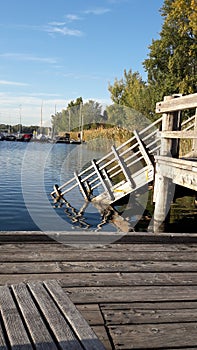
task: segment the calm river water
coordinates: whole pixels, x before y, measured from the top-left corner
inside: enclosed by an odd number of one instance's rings
[[[0,231],[27,230],[56,231],[82,229],[89,227],[96,231],[101,221],[101,214],[90,204],[85,212],[85,218],[80,222],[74,222],[69,215],[65,214],[65,208],[54,208],[50,195],[54,184],[61,184],[73,177],[73,171],[82,169],[93,157],[97,159],[103,156],[103,152],[89,150],[86,145],[75,145],[59,144],[37,143],[32,142],[28,143],[19,142],[1,141],[0,146]],[[195,232],[197,220],[197,211],[194,207],[192,197],[186,197],[173,205],[170,230],[184,232],[183,223],[186,223],[188,232]],[[78,210],[83,206],[84,202],[83,198],[78,189],[78,187],[65,197],[72,206]],[[137,229],[142,230],[147,228],[149,218],[140,226],[135,214],[130,213],[129,220],[138,222]],[[104,231],[116,231],[115,227],[109,223],[104,225]],[[148,208],[150,215],[152,210],[150,202]]]

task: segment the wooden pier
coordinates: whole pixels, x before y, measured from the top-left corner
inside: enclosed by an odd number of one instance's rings
[[[155,213],[154,218],[154,233],[129,232],[127,225],[125,232],[103,233],[86,231],[74,232],[51,232],[47,233],[37,232],[0,232],[0,350],[58,349],[109,350],[151,349],[180,350],[197,349],[197,233],[185,233],[175,234],[165,233],[159,234],[160,228],[166,220],[176,185],[180,185],[193,191],[197,191],[197,168],[196,164],[197,142],[197,118],[196,113],[185,120],[181,120],[181,111],[197,108],[197,94],[169,99],[157,104],[157,112],[164,114],[156,122],[139,131],[135,131],[132,138],[97,161],[93,160],[91,166],[81,172],[76,171],[73,178],[61,186],[55,185],[52,194],[55,203],[64,202],[66,193],[78,186],[86,202],[92,202],[106,208],[128,195],[134,195],[141,191],[147,191],[149,182],[154,182]],[[192,152],[180,156],[179,147],[181,138],[192,140]],[[75,216],[80,216],[85,208]]]
[[[157,154],[160,147],[160,140],[157,136],[158,131],[161,126],[161,117],[155,122],[148,125],[143,129],[139,131],[134,130],[134,136],[118,147],[112,146],[111,151],[102,158],[97,161],[93,159],[91,165],[81,172],[75,171],[74,177],[62,185],[61,186],[55,185],[51,194],[55,203],[66,197],[66,194],[78,186],[81,193],[85,201],[92,201],[92,203],[99,204],[103,207],[110,205],[125,197],[128,194],[135,193],[140,189],[148,186],[146,185],[154,179],[154,170],[153,157]]]
[[[112,145],[111,152],[107,154],[101,159],[97,160],[92,159],[92,164],[86,169],[79,173],[76,171],[73,178],[72,178],[61,186],[55,185],[51,194],[55,203],[65,199],[66,194],[74,188],[78,186],[85,201],[90,201],[101,211],[129,195],[134,197],[140,193],[148,191],[148,184],[152,183],[154,188],[154,196],[153,201],[155,204],[153,232],[163,231],[167,222],[171,204],[173,200],[177,185],[181,186],[197,192],[197,112],[197,94],[192,94],[187,96],[181,96],[177,95],[165,97],[164,101],[156,103],[156,112],[163,115],[158,120],[139,131],[133,130],[133,137],[128,140],[117,148]],[[180,155],[180,139],[192,140],[192,151],[188,154]],[[192,111],[192,116],[187,117],[182,113],[186,111]]]
[[[66,294],[96,335],[106,350],[155,349],[175,350],[197,349],[197,234],[167,234],[131,233],[119,239],[113,244],[107,244],[91,246],[85,244],[80,246],[61,244],[41,232],[0,232],[0,292],[0,327],[2,336],[8,344],[7,348],[0,345],[0,349],[26,350],[31,348],[21,338],[14,310],[23,310],[21,303],[25,305],[24,316],[19,316],[26,319],[26,331],[29,336],[29,329],[37,329],[33,334],[33,339],[43,339],[44,335],[40,330],[39,325],[40,319],[36,313],[44,308],[44,298],[42,290],[32,298],[42,304],[32,313],[32,302],[27,298],[23,298],[24,286],[28,283],[29,287],[28,292],[33,293],[35,289],[41,286],[37,281],[43,282],[50,287],[50,280],[57,280]],[[14,308],[1,297],[6,285],[11,289],[15,304]],[[47,318],[51,328],[59,333],[65,332],[65,328],[58,328],[57,318],[50,318],[49,308]],[[50,341],[46,344],[33,342],[30,336],[32,349],[55,349]],[[66,346],[65,339],[57,349],[77,349],[81,348]],[[9,338],[11,334],[15,334],[15,343],[10,344]],[[80,333],[81,323],[75,321],[75,325]],[[92,345],[96,343],[90,341],[90,350]]]
[[[156,232],[165,230],[165,224],[168,219],[168,214],[173,197],[176,190],[176,185],[178,185],[197,192],[197,111],[197,94],[190,95],[180,97],[172,96],[166,97],[163,102],[157,103],[156,108],[157,113],[163,113],[162,118],[162,130],[158,135],[161,139],[160,155],[155,156],[155,165],[154,200],[155,204],[154,219],[154,231]],[[184,139],[192,141],[191,151],[180,156],[180,140]],[[185,110],[189,111],[194,109],[194,114],[184,122],[182,114]]]

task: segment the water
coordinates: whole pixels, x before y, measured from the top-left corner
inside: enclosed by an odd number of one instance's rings
[[[101,215],[90,203],[85,210],[84,216],[77,221],[73,219],[73,209],[69,208],[69,204],[60,208],[54,208],[50,194],[53,189],[54,183],[59,185],[72,178],[75,170],[79,171],[93,158],[97,159],[103,156],[103,152],[95,151],[90,150],[86,145],[36,143],[32,142],[28,143],[3,141],[0,144],[0,231],[59,231],[90,230],[97,231],[98,229],[112,232],[116,232],[117,228],[109,222],[103,222]],[[172,206],[170,224],[168,228],[169,232],[195,232],[197,221],[197,210],[194,206],[194,199],[191,195],[177,200]],[[141,209],[136,212],[136,208],[142,208],[147,199],[138,197],[138,203],[129,203],[134,206],[120,215],[125,218],[139,231],[147,230],[153,211],[153,206],[150,199],[144,216]],[[84,200],[78,188],[66,195],[67,201],[78,211],[84,206]]]
[[[93,158],[100,158],[103,153],[89,151],[84,145],[36,143],[32,142],[29,143],[4,141],[0,143],[0,192],[1,196],[0,207],[0,230],[4,231],[23,230],[27,231],[32,230],[44,230],[48,231],[67,230],[71,230],[81,228],[73,224],[72,220],[65,214],[64,209],[54,209],[52,200],[50,196],[54,184],[61,184],[73,177],[73,171],[79,170]],[[85,203],[82,196],[78,189],[77,189],[67,196],[67,200],[75,207],[79,210]],[[90,205],[86,214],[87,220],[93,228],[96,228],[101,219],[100,213]]]

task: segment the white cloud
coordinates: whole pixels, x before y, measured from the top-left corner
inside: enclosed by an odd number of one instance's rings
[[[83,35],[83,33],[79,30],[75,29],[71,29],[65,26],[61,28],[60,26],[48,26],[50,27],[46,27],[45,30],[47,32],[50,34],[60,34],[64,36],[76,36],[78,37]]]
[[[55,58],[47,57],[43,57],[32,55],[27,54],[23,53],[3,53],[5,54],[0,54],[0,57],[4,58],[8,58],[13,59],[24,61],[29,61],[40,62],[53,64],[58,62],[57,61]]]
[[[55,22],[50,22],[49,25],[54,26],[63,26],[67,23],[63,22],[59,22],[53,21]]]
[[[59,97],[59,94],[52,93],[48,93],[42,92],[44,93],[31,93],[27,94],[27,96],[31,96],[35,97],[38,96],[36,97],[40,96],[38,97],[42,96],[47,97],[45,96],[50,97]]]
[[[0,85],[4,85],[19,86],[28,86],[29,84],[24,83],[20,82],[16,82],[3,80],[0,80]]]
[[[78,79],[86,79],[95,80],[99,80],[103,79],[103,77],[95,74],[85,74],[69,73],[65,73],[63,76],[67,78]]]
[[[80,17],[74,14],[69,14],[64,17],[70,21],[73,21],[80,20]]]
[[[42,25],[36,26],[30,25],[26,25],[20,24],[22,25],[6,26],[9,28],[23,29],[30,30],[40,31],[49,33],[50,35],[56,33],[54,34],[58,34],[58,33],[65,36],[81,36],[84,34],[79,30],[75,29],[71,29],[65,26],[66,22],[54,21],[51,22],[47,24],[49,25]],[[79,17],[71,14],[66,17],[70,22],[75,20],[79,19]],[[28,59],[31,59],[31,55],[30,58]]]
[[[36,93],[20,95],[5,93],[0,93],[0,123],[10,124],[14,125],[19,123],[19,117],[21,114],[21,120],[23,125],[39,125],[41,116],[41,104],[42,108],[43,120],[47,121],[46,125],[50,126],[51,115],[55,113],[55,111],[61,111],[66,106],[66,102],[63,98],[45,93],[41,94],[36,94]]]
[[[101,15],[111,11],[109,8],[95,8],[93,9],[85,10],[84,13],[86,14]]]

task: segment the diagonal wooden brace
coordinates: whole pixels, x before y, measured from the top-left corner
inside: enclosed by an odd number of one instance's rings
[[[121,168],[124,175],[126,179],[130,184],[132,188],[135,188],[135,184],[134,180],[133,180],[130,172],[124,160],[119,154],[115,147],[113,146],[111,147],[117,161],[118,161],[120,168]]]
[[[93,165],[98,177],[102,184],[105,190],[109,195],[112,201],[113,200],[115,199],[113,192],[110,187],[110,185],[108,181],[106,181],[99,168],[97,164],[96,165],[96,160],[94,159],[93,158],[92,163]]]

